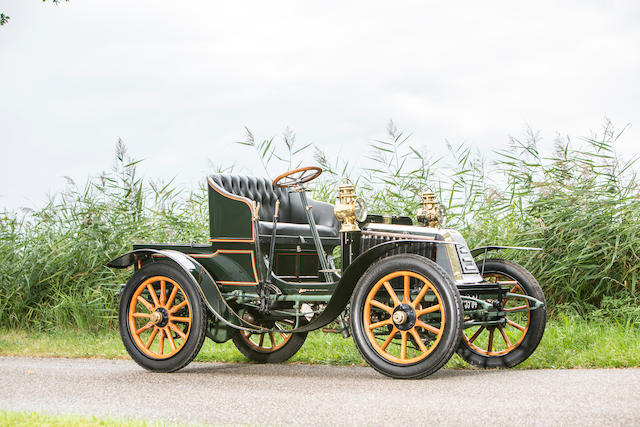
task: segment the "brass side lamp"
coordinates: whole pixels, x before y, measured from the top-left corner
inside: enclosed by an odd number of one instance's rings
[[[343,222],[339,232],[348,232],[359,231],[360,229],[357,223],[358,221],[362,222],[366,219],[367,213],[366,205],[363,199],[356,196],[355,187],[351,181],[347,179],[343,183],[338,186],[338,199],[334,208],[334,214],[338,220]]]
[[[422,202],[422,206],[417,213],[417,221],[422,225],[430,227],[441,227],[441,219],[444,213],[442,208],[437,201],[435,195],[432,191],[427,190],[422,192],[421,196]]]

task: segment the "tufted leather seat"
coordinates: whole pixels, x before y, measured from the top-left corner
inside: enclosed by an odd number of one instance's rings
[[[278,236],[311,236],[310,227],[307,221],[305,211],[298,194],[288,192],[287,188],[274,187],[267,178],[225,174],[215,174],[210,176],[214,183],[229,193],[247,198],[260,203],[259,220],[258,226],[260,235],[271,235],[273,226],[273,219],[276,201],[280,199],[279,220],[276,230]],[[333,205],[327,203],[309,199],[312,208],[312,212],[320,236],[336,238],[339,234],[340,224],[335,217],[333,211]]]

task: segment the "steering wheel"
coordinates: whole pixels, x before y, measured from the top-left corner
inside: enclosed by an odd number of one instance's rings
[[[308,167],[302,167],[284,173],[280,175],[273,180],[273,185],[277,187],[283,187],[281,188],[289,187],[305,183],[317,178],[322,172],[321,168],[314,166],[310,166]]]

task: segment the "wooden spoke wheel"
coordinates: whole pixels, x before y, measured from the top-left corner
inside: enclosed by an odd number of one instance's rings
[[[522,362],[531,355],[541,340],[546,322],[546,308],[540,308],[530,311],[522,311],[531,307],[531,303],[526,299],[513,296],[502,299],[499,303],[506,314],[499,325],[473,326],[464,330],[458,353],[468,362],[477,366],[490,368],[503,367],[510,367]],[[495,259],[490,259],[485,262],[483,278],[489,282],[501,284],[503,288],[508,288],[511,294],[531,296],[544,302],[544,295],[538,283],[528,271],[521,266],[511,261]],[[486,300],[492,304],[498,302],[494,300]],[[473,320],[469,317],[465,316],[465,320]],[[482,268],[481,262],[477,265]]]
[[[162,276],[152,276],[139,284],[133,295],[129,308],[129,327],[135,342],[143,353],[153,358],[162,359],[171,357],[180,351],[190,332],[191,320],[191,307],[184,291],[177,282],[168,277]]]
[[[371,289],[366,297],[363,316],[364,326],[370,343],[378,353],[388,360],[400,364],[411,364],[425,358],[437,345],[441,338],[446,316],[443,311],[441,298],[431,282],[422,275],[409,271],[395,271],[381,278]],[[399,297],[396,291],[397,287],[402,289]]]
[[[275,329],[275,331],[262,333],[245,331],[239,331],[233,338],[234,345],[249,359],[261,363],[279,363],[287,360],[295,354],[303,345],[307,335],[306,333],[300,333],[294,334],[283,332],[293,328],[296,321],[287,319],[288,320],[278,320],[274,322],[262,322],[261,326],[270,329]]]
[[[205,316],[201,298],[186,274],[173,265],[162,262],[154,262],[142,268],[132,276],[121,297],[119,316],[120,330],[124,345],[134,360],[147,369],[162,372],[174,371],[185,366],[193,359],[201,347],[204,337]]]
[[[446,363],[457,347],[461,332],[462,308],[459,293],[449,276],[431,260],[415,255],[395,255],[381,260],[369,268],[357,284],[351,303],[351,323],[355,343],[363,357],[370,365],[383,374],[396,378],[419,378],[433,373]]]

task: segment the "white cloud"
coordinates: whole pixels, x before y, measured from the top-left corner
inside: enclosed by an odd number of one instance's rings
[[[384,125],[391,118],[414,135],[415,144],[425,144],[436,153],[445,151],[444,139],[469,143],[483,150],[504,146],[509,134],[519,134],[527,123],[542,131],[549,143],[556,133],[579,135],[598,129],[605,115],[621,126],[634,123],[619,147],[630,155],[638,152],[635,142],[639,139],[640,9],[636,2],[537,2],[524,5],[512,2],[459,2],[455,5],[437,2],[235,2],[185,1],[181,2],[73,0],[60,6],[15,0],[8,0],[1,7],[13,19],[0,30],[0,138],[4,161],[0,173],[0,206],[40,205],[46,192],[62,188],[66,174],[78,181],[109,167],[115,140],[122,136],[134,156],[148,158],[141,168],[149,176],[169,178],[175,174],[183,185],[195,182],[206,172],[208,158],[219,164],[235,163],[258,167],[250,151],[230,143],[242,137],[244,124],[262,136],[278,135],[289,125],[301,140],[315,142],[328,152],[340,150],[343,157],[357,157],[371,138],[384,136]]]

